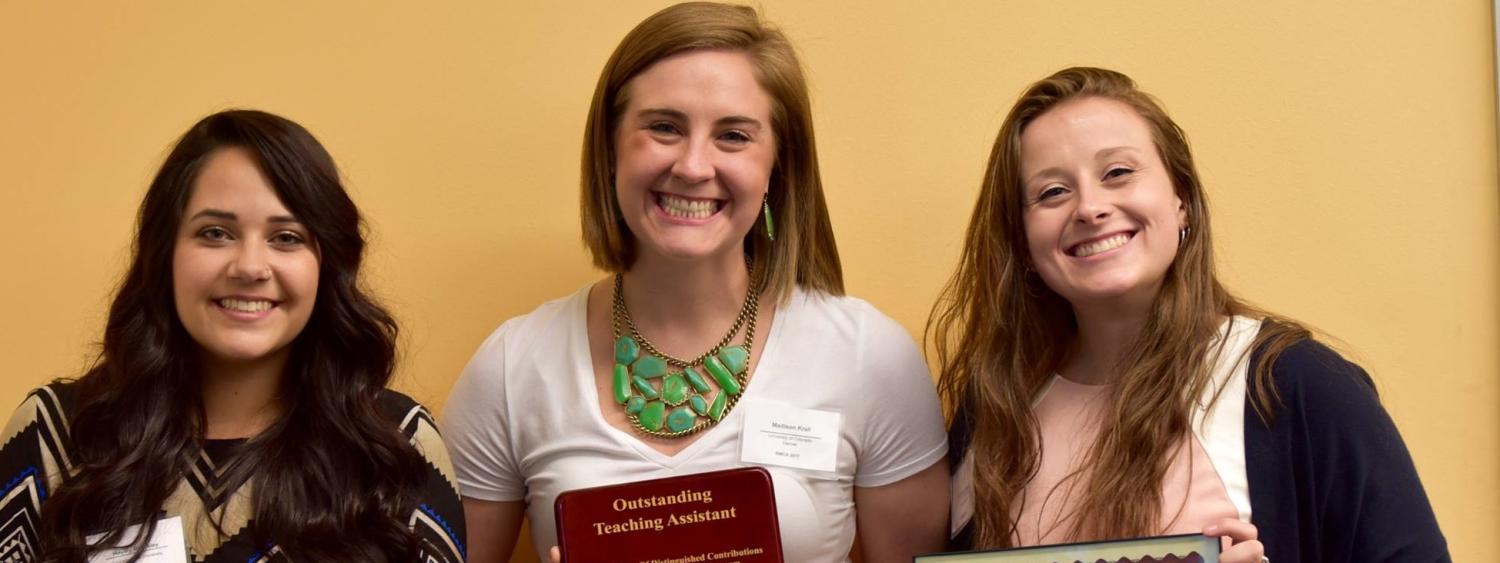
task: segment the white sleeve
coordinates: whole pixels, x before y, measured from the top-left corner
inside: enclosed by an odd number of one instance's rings
[[[855,486],[874,487],[894,483],[931,466],[946,454],[947,444],[943,415],[932,378],[918,349],[910,336],[901,325],[870,307],[862,324],[856,374],[864,384],[864,436],[855,477]]]
[[[447,442],[463,496],[488,501],[515,501],[525,499],[525,483],[517,462],[510,434],[509,405],[506,391],[504,343],[508,325],[503,325],[482,344],[466,367],[451,391],[442,420],[443,435]]]

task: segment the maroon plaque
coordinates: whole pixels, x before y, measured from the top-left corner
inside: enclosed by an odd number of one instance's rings
[[[558,542],[564,563],[620,562],[624,563],[783,562],[771,476],[759,466],[563,492],[554,505]]]

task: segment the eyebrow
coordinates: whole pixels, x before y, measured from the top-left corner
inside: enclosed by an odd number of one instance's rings
[[[647,108],[638,112],[637,116],[642,117],[657,116],[669,118],[681,121],[687,121],[689,116],[678,110],[667,108]],[[723,117],[715,121],[715,124],[720,126],[729,125],[746,125],[760,128],[764,126],[761,121],[751,117],[740,115],[732,115]]]
[[[237,215],[232,212],[214,209],[204,209],[190,217],[189,221],[197,220],[202,217],[208,217],[231,221],[238,221]],[[269,223],[300,223],[300,221],[294,217],[289,215],[277,215],[266,218]]]
[[[1095,159],[1111,156],[1117,153],[1126,152],[1138,152],[1136,147],[1130,146],[1122,145],[1120,146],[1110,147],[1102,149],[1096,152]]]
[[[1028,189],[1036,183],[1038,179],[1046,176],[1064,173],[1061,167],[1051,167],[1037,172],[1024,180],[1022,185],[1023,189]]]

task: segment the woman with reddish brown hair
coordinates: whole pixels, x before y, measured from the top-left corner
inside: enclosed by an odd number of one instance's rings
[[[959,548],[996,548],[1193,532],[1226,538],[1222,562],[1346,562],[1447,560],[1446,547],[1407,451],[1364,372],[1318,342],[1299,323],[1251,307],[1228,292],[1215,277],[1208,208],[1184,132],[1124,74],[1097,68],[1068,68],[1030,86],[1011,111],[996,140],[958,268],[928,325],[941,365],[941,392],[955,411],[950,438],[956,465],[952,525]]]

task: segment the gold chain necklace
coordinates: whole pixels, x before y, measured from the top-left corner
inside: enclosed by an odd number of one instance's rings
[[[731,411],[744,392],[755,331],[758,302],[753,283],[733,324],[719,343],[696,359],[684,360],[662,352],[643,336],[635,325],[624,302],[623,289],[623,274],[616,274],[613,287],[612,329],[615,340],[612,386],[614,402],[623,406],[632,425],[641,432],[662,438],[677,438],[693,434],[713,426]],[[743,326],[746,335],[742,344],[733,347],[728,344]],[[629,333],[622,334],[622,323]]]

